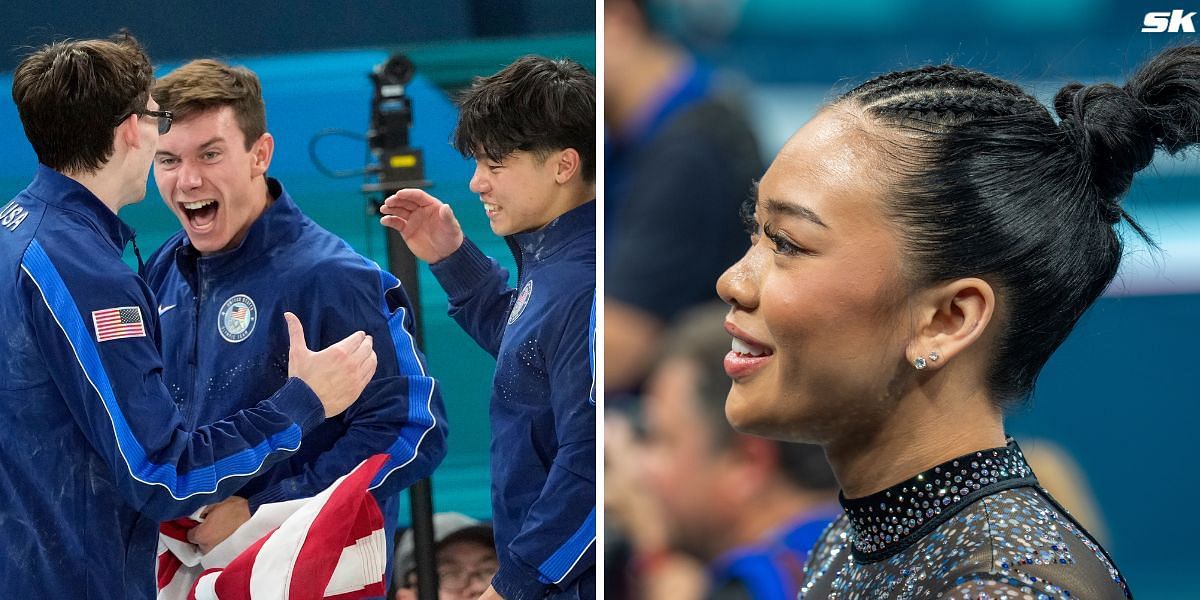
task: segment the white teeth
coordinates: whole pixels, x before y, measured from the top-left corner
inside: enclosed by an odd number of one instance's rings
[[[731,348],[733,352],[744,355],[757,356],[762,356],[768,353],[764,350],[757,349],[740,339],[735,337],[732,340]]]
[[[484,208],[487,213],[493,213],[499,210],[499,206],[495,204],[491,203],[484,203]]]
[[[188,203],[184,203],[182,206],[186,209],[191,210],[195,210],[216,202],[210,198],[209,200],[202,200],[194,202]]]

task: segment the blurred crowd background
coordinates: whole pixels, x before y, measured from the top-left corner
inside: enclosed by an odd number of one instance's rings
[[[1194,33],[1142,33],[1145,14],[1188,7],[1142,1],[1088,0],[961,2],[926,0],[820,2],[813,0],[610,0],[605,3],[606,197],[605,263],[607,580],[611,597],[654,597],[657,584],[702,597],[784,597],[722,589],[722,579],[751,553],[766,556],[756,568],[782,575],[794,568],[781,536],[835,498],[815,471],[773,528],[762,526],[768,504],[739,504],[729,489],[736,477],[714,471],[715,464],[765,471],[788,471],[784,451],[752,449],[717,418],[692,427],[679,426],[730,384],[679,367],[672,355],[675,339],[700,326],[720,337],[721,308],[701,307],[715,299],[714,280],[749,244],[737,216],[753,177],[758,177],[785,141],[825,103],[869,78],[890,71],[946,62],[978,69],[1018,82],[1046,102],[1068,81],[1121,83],[1134,68],[1164,46],[1197,41]],[[1030,401],[1010,414],[1007,429],[1021,444],[1046,486],[1104,542],[1139,598],[1192,598],[1200,589],[1187,569],[1200,555],[1192,542],[1200,531],[1186,516],[1200,487],[1188,460],[1200,393],[1195,361],[1200,322],[1200,160],[1161,155],[1136,180],[1123,205],[1154,236],[1157,250],[1125,234],[1127,256],[1115,282],[1048,364]],[[704,545],[678,533],[688,527],[702,532]],[[720,370],[720,362],[710,358],[703,369]]]

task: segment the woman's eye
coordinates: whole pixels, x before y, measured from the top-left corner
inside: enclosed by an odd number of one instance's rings
[[[774,247],[774,252],[779,255],[788,256],[806,255],[810,253],[807,249],[797,245],[791,241],[785,236],[765,225],[763,227],[763,234],[770,240]]]

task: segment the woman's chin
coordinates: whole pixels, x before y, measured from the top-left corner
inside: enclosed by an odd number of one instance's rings
[[[793,441],[796,426],[795,415],[785,415],[771,410],[780,406],[776,395],[755,392],[751,394],[745,385],[734,383],[728,395],[725,406],[726,417],[731,426],[741,433],[788,441]]]
[[[766,394],[755,390],[754,394],[749,394],[749,390],[738,384],[734,384],[725,400],[725,418],[738,432],[760,437],[806,444],[821,444],[828,436],[822,436],[820,421],[815,414],[803,412],[804,403],[800,398]]]

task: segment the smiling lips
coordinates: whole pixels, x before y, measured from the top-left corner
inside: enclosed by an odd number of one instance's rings
[[[724,359],[724,367],[728,375],[736,381],[749,376],[763,368],[773,355],[773,351],[767,346],[750,337],[731,323],[727,322],[725,327],[732,337],[731,350]]]

